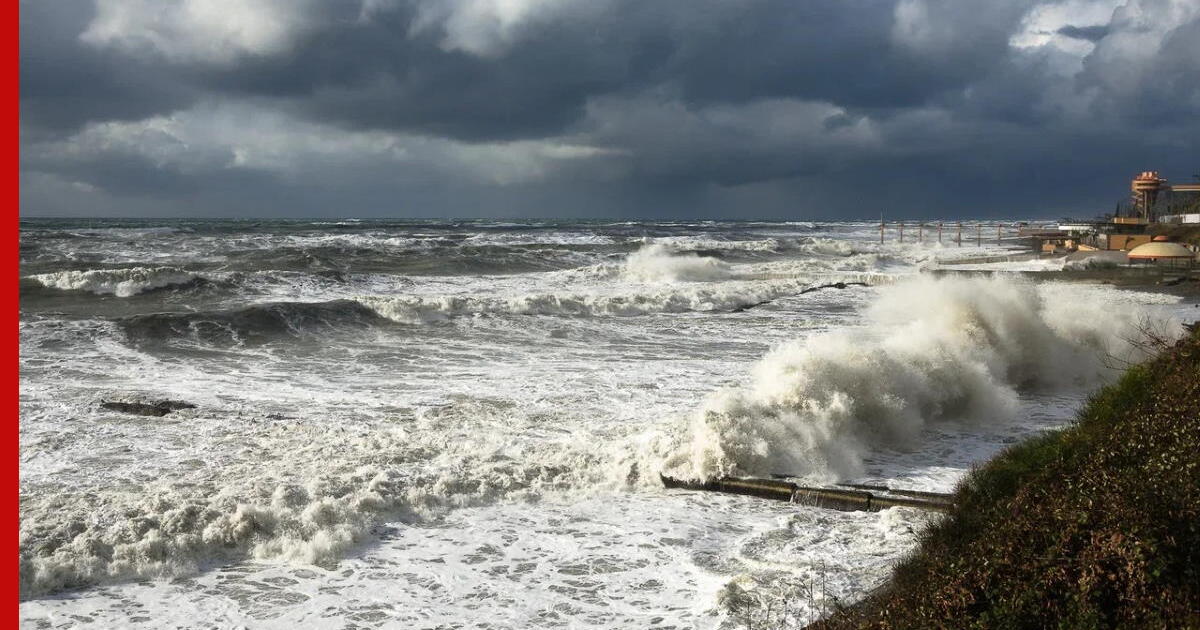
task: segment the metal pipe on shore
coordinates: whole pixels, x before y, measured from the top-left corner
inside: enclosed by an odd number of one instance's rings
[[[949,512],[954,505],[948,501],[921,499],[899,496],[886,496],[856,489],[807,487],[776,479],[744,478],[727,477],[704,481],[686,481],[660,475],[660,479],[666,488],[709,491],[783,501],[815,507],[845,511],[877,511],[893,507],[908,507],[930,511]]]
[[[953,497],[952,493],[945,493],[926,491],[903,489],[893,489],[887,486],[872,484],[839,483],[837,486],[869,491],[876,491],[925,499],[942,502],[951,502]]]

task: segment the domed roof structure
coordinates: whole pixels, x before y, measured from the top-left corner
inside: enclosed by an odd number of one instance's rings
[[[1196,254],[1181,244],[1172,242],[1153,241],[1133,248],[1128,254],[1129,260],[1181,260],[1196,259]]]

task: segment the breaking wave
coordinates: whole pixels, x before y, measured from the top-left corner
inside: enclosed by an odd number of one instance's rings
[[[556,491],[592,487],[605,483],[604,453],[590,444],[568,443],[550,451],[535,445],[517,454],[514,444],[477,434],[448,446],[446,438],[481,415],[512,423],[504,408],[472,402],[417,414],[409,431],[383,428],[361,433],[294,425],[244,436],[245,441],[258,447],[248,457],[221,465],[217,472],[185,484],[147,484],[138,494],[111,489],[96,493],[65,491],[54,500],[33,502],[23,507],[20,543],[20,597],[26,599],[73,588],[122,579],[189,575],[215,564],[249,558],[330,566],[371,535],[371,528],[386,518],[413,523],[436,518],[447,509],[540,497]],[[185,420],[198,412],[176,412]]]
[[[310,336],[340,330],[364,329],[393,323],[408,324],[444,323],[462,318],[532,316],[584,318],[601,317],[632,317],[668,313],[711,312],[735,312],[800,293],[818,277],[825,281],[865,282],[871,284],[892,282],[890,275],[863,273],[820,274],[782,273],[765,275],[754,281],[633,287],[623,290],[603,292],[554,292],[501,295],[460,294],[456,295],[368,295],[328,301],[296,302],[271,302],[224,310],[153,313],[117,318],[117,325],[133,343],[160,343],[182,338],[210,345],[251,345],[286,337]],[[370,278],[356,280],[366,283]]]
[[[523,315],[575,317],[637,316],[668,313],[735,311],[799,292],[808,285],[798,280],[766,283],[741,283],[737,285],[668,287],[657,290],[617,293],[539,293],[508,296],[432,296],[362,297],[357,300],[383,317],[402,323],[431,323],[462,317]]]
[[[1118,268],[1127,262],[1123,252],[1117,252],[1117,256],[1107,255],[1098,255],[1074,260],[1068,259],[1064,261],[1062,269],[1066,270],[1092,270],[1113,269]]]
[[[128,297],[156,290],[189,285],[205,279],[200,275],[172,267],[133,267],[121,269],[72,270],[41,274],[30,276],[25,279],[47,288],[65,291],[74,291],[87,292],[99,295],[114,295],[118,297]]]
[[[857,254],[874,253],[878,250],[860,245],[849,241],[823,238],[811,238],[804,241],[796,247],[801,251],[817,255],[847,257]]]
[[[380,246],[350,246],[343,244],[293,246],[237,251],[228,254],[229,259],[239,266],[258,271],[345,271],[437,276],[468,274],[508,274],[556,270],[595,262],[594,247],[475,245],[432,245],[419,249],[391,249]]]
[[[182,340],[217,346],[254,345],[289,337],[316,336],[333,332],[377,327],[391,323],[424,324],[446,322],[461,318],[519,316],[592,317],[628,317],[667,313],[704,312],[732,312],[799,292],[806,285],[796,282],[750,284],[737,288],[703,288],[618,294],[565,294],[547,293],[506,296],[367,296],[323,302],[273,302],[226,310],[154,313],[124,317],[116,320],[119,328],[133,344],[160,343]]]
[[[260,304],[232,310],[173,313],[155,313],[121,318],[116,322],[128,339],[138,344],[167,342],[178,339],[190,340],[213,345],[250,345],[264,343],[280,337],[310,335],[353,328],[365,328],[384,322],[374,311],[351,299],[312,303],[286,302]]]
[[[712,281],[728,279],[731,275],[730,266],[715,258],[699,256],[691,253],[676,253],[662,243],[656,243],[644,247],[628,256],[623,268],[624,275],[630,279],[653,282],[669,282]]]
[[[169,342],[178,339],[219,346],[253,345],[288,337],[313,336],[337,331],[363,329],[390,324],[428,324],[449,322],[461,318],[527,316],[586,318],[599,317],[632,317],[668,313],[709,312],[735,312],[799,293],[812,284],[810,275],[784,274],[781,280],[726,283],[652,286],[616,292],[556,292],[503,295],[370,295],[327,301],[299,302],[271,302],[223,310],[150,313],[117,318],[116,323],[127,339],[136,344]],[[835,280],[877,283],[892,280],[880,274],[837,274]]]
[[[831,239],[806,239],[797,247],[811,254],[820,249],[821,254],[796,259],[778,260],[755,259],[751,264],[731,264],[730,260],[739,260],[738,256],[730,256],[731,252],[746,251],[740,248],[694,250],[680,248],[681,244],[657,242],[646,245],[631,253],[620,263],[602,263],[553,272],[567,278],[578,278],[584,281],[604,281],[619,280],[627,282],[667,284],[736,281],[799,279],[811,279],[818,274],[866,272],[883,268],[885,263],[893,261],[892,257]]]
[[[694,412],[681,433],[667,440],[662,468],[669,475],[701,480],[726,475],[784,473],[830,479],[861,474],[862,455],[868,448],[911,446],[929,422],[952,420],[993,423],[1006,421],[1015,414],[1018,390],[1093,384],[1114,374],[1105,367],[1104,356],[1140,359],[1139,350],[1121,340],[1133,337],[1143,316],[1135,306],[1061,296],[1056,301],[1033,285],[1005,279],[920,279],[882,288],[880,298],[867,313],[867,328],[826,333],[775,348],[755,367],[748,387],[715,392]],[[1166,324],[1168,330],[1178,330],[1178,324]]]
[[[405,421],[356,431],[337,425],[317,426],[256,420],[234,423],[229,443],[254,447],[231,449],[210,466],[174,482],[147,482],[137,490],[66,491],[32,499],[23,509],[20,545],[21,598],[118,579],[186,575],[216,563],[249,558],[331,565],[371,535],[372,528],[384,520],[419,521],[451,508],[542,497],[554,492],[649,486],[654,480],[635,471],[660,468],[674,475],[698,477],[738,473],[851,474],[866,447],[911,442],[927,422],[952,419],[998,421],[1013,413],[1018,388],[1090,382],[1105,377],[1095,351],[1122,352],[1113,334],[1135,324],[1137,312],[1109,304],[1080,318],[1081,310],[1094,307],[1074,299],[1051,301],[1032,285],[998,280],[922,279],[885,288],[864,329],[824,334],[772,350],[755,369],[751,387],[715,393],[678,432],[655,438],[638,434],[601,442],[570,435],[548,447],[544,440],[523,441],[473,428],[522,421],[504,405],[475,399],[419,411]],[[145,315],[118,321],[127,334],[145,339],[212,333],[217,340],[251,339],[267,330],[297,335],[348,325],[378,325],[389,308],[407,318],[404,303],[381,297],[363,301],[267,304],[233,311]],[[464,302],[425,305],[445,313],[475,313],[487,308],[541,312],[584,307],[464,298]],[[702,286],[672,291],[662,295],[705,295]],[[169,419],[186,421],[210,410],[201,408]],[[542,431],[536,413],[527,421]],[[654,443],[648,456],[641,444]]]

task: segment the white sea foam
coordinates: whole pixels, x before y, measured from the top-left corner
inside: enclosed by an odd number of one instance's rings
[[[621,317],[664,313],[729,312],[799,293],[814,283],[815,274],[791,273],[765,274],[761,276],[770,280],[727,282],[716,284],[651,285],[580,292],[570,291],[505,295],[455,295],[361,296],[354,299],[385,318],[404,323],[429,323],[464,317],[523,315],[539,315],[573,317]],[[879,274],[843,273],[822,276],[830,281],[888,281],[889,277]]]
[[[200,277],[196,274],[172,267],[134,267],[130,268],[89,270],[83,271],[65,271],[33,275],[28,278],[48,288],[72,291],[85,291],[97,294],[108,294],[120,297],[128,297],[152,290],[189,283]]]
[[[624,265],[623,272],[627,278],[649,282],[685,282],[722,280],[730,277],[730,266],[716,258],[704,257],[689,253],[678,253],[662,243],[655,243],[643,247],[629,256]]]
[[[663,246],[673,251],[693,251],[698,250],[740,252],[776,252],[787,248],[796,243],[798,239],[792,238],[770,238],[737,240],[725,238],[715,238],[695,236],[676,236],[672,237],[646,237],[640,240],[645,248],[657,245]]]
[[[848,271],[868,271],[881,268],[881,256],[877,251],[830,239],[806,239],[800,250],[821,256],[747,264],[731,264],[718,259],[676,249],[679,245],[669,245],[659,242],[650,244],[629,255],[622,265],[603,264],[559,273],[578,275],[589,275],[595,278],[620,278],[627,281],[653,283],[715,282],[730,280],[755,280],[812,277],[814,273]]]
[[[613,238],[596,234],[584,232],[556,232],[514,233],[479,233],[468,237],[462,242],[474,245],[518,246],[525,245],[550,245],[561,246],[584,245],[611,245],[617,243]]]
[[[621,295],[585,294],[532,294],[507,297],[479,297],[463,296],[361,297],[357,300],[382,316],[403,323],[428,323],[459,317],[519,315],[543,315],[577,317],[632,316],[660,313],[705,312],[737,309],[782,295],[787,291],[781,286],[763,287],[740,290],[721,290],[665,291],[653,293],[633,293]]]
[[[386,520],[417,521],[456,507],[494,505],[514,500],[545,500],[567,490],[576,497],[628,488],[652,489],[654,467],[710,474],[739,471],[813,472],[814,453],[825,470],[839,470],[848,462],[830,462],[832,454],[861,457],[854,445],[879,444],[889,436],[912,440],[923,422],[972,414],[981,420],[1014,410],[1013,389],[1029,375],[1050,384],[1061,366],[1066,380],[1095,378],[1081,348],[1106,346],[1108,333],[1099,322],[1083,320],[1074,309],[1088,292],[1082,288],[1055,303],[1028,285],[996,281],[922,280],[888,289],[870,316],[869,328],[855,330],[863,347],[854,347],[847,334],[819,334],[817,342],[780,347],[759,365],[753,390],[723,394],[709,401],[684,434],[644,435],[627,419],[613,435],[545,424],[546,409],[478,398],[429,408],[404,418],[346,430],[340,423],[250,421],[220,407],[219,398],[199,401],[202,409],[177,412],[189,435],[219,435],[203,453],[220,459],[198,468],[183,458],[165,479],[141,478],[130,492],[124,482],[30,497],[23,507],[20,568],[23,598],[122,578],[188,575],[213,564],[250,559],[330,567]],[[347,402],[314,401],[318,408],[379,404],[359,396],[387,397],[377,384],[346,396]],[[302,380],[291,389],[276,385],[259,400],[313,399]],[[1134,316],[1131,308],[1110,299],[1117,324]],[[846,582],[846,589],[883,574],[882,565]],[[603,406],[598,392],[585,392],[578,398]],[[576,405],[560,421],[577,414],[595,417]],[[652,461],[646,461],[643,443],[673,448],[651,448]],[[810,422],[817,430],[797,429],[791,421]],[[56,448],[53,433],[38,448]],[[222,388],[191,386],[193,394]],[[840,387],[841,395],[822,389],[821,384]],[[155,360],[156,373],[167,368]]]
[[[868,312],[867,329],[821,334],[774,349],[757,365],[749,387],[716,392],[697,410],[677,443],[671,445],[664,466],[669,474],[690,478],[710,478],[722,475],[788,473],[835,479],[859,474],[865,447],[909,447],[928,422],[952,420],[995,423],[1011,419],[1020,389],[1034,387],[1060,387],[1096,383],[1113,373],[1105,367],[1105,356],[1136,359],[1138,351],[1121,340],[1135,334],[1139,319],[1138,309],[1119,303],[1063,299],[1032,285],[1006,279],[918,279],[884,288],[878,301]]]
[[[190,232],[190,229],[182,227],[158,226],[154,227],[124,227],[81,229],[72,230],[72,234],[87,236],[97,236],[124,239],[160,236]]]
[[[563,488],[604,488],[607,470],[600,462],[605,452],[585,443],[566,441],[557,448],[517,452],[504,434],[489,434],[445,444],[446,437],[461,432],[464,424],[491,420],[513,422],[506,406],[470,401],[419,413],[405,429],[378,428],[348,434],[335,426],[273,425],[246,428],[240,437],[227,436],[225,440],[257,445],[253,451],[225,457],[217,477],[203,474],[170,483],[148,480],[132,493],[110,488],[96,495],[66,491],[56,497],[30,501],[22,508],[20,569],[22,598],[129,577],[167,577],[191,574],[211,563],[249,558],[326,566],[340,558],[385,517],[416,520],[435,516],[446,508],[490,504],[502,499],[535,498]],[[196,425],[205,423],[190,410],[174,414]]]
[[[1104,252],[1096,255],[1081,258],[1071,259],[1071,257],[1067,257],[1062,264],[1062,269],[1071,270],[1080,270],[1113,269],[1120,267],[1128,262],[1125,252]]]
[[[386,234],[369,233],[291,235],[278,240],[289,246],[305,248],[316,247],[365,248],[375,248],[387,251],[403,251],[413,249],[425,249],[444,242],[443,239],[435,238],[425,239],[394,236]],[[266,250],[277,245],[276,238],[271,237],[255,243]]]
[[[830,256],[850,256],[857,253],[866,253],[873,250],[860,244],[844,240],[839,240],[824,238],[815,238],[807,241],[798,247],[803,251],[814,254]]]
[[[338,241],[335,229],[302,232],[226,226],[152,239],[34,239],[35,269],[48,271],[57,257],[91,265],[102,259],[191,268],[199,255],[231,254],[204,278],[221,282],[221,291],[172,294],[190,314],[161,329],[163,343],[130,343],[128,317],[157,314],[160,303],[133,299],[115,305],[119,320],[88,311],[95,301],[79,295],[79,316],[63,316],[60,296],[22,312],[21,537],[22,623],[144,627],[454,626],[486,614],[496,627],[723,627],[722,586],[818,579],[843,603],[879,584],[915,538],[915,515],[899,510],[876,514],[836,513],[711,494],[663,491],[657,471],[776,469],[776,462],[810,464],[815,477],[853,468],[868,448],[861,481],[934,490],[948,490],[970,466],[1012,441],[1065,422],[1082,393],[1038,393],[1037,386],[1090,380],[1086,347],[1110,347],[1141,302],[1176,298],[1095,287],[970,284],[961,290],[885,288],[882,304],[866,314],[877,288],[798,294],[812,284],[861,279],[877,286],[914,271],[906,263],[944,253],[962,257],[985,250],[876,242],[871,224],[818,231],[706,224],[701,231],[660,225],[615,231],[612,245],[580,243],[577,269],[560,270],[561,261],[498,276],[488,262],[492,248],[456,247],[481,228],[388,228]],[[378,246],[390,249],[460,250],[477,263],[440,276],[407,276],[373,253],[366,268],[348,257],[327,271],[269,269],[272,252],[248,258],[248,249]],[[310,309],[324,313],[306,332],[233,347],[195,346],[188,318],[217,321],[230,314],[255,331],[279,314]],[[198,406],[160,418],[128,416],[100,408],[99,400],[128,395],[185,400]],[[628,246],[646,234],[676,234],[645,276],[627,273]],[[353,298],[402,322],[453,321],[419,328],[335,316]],[[1010,303],[1032,290],[1033,317],[969,315],[974,310],[1020,311]],[[789,429],[784,414],[807,420],[824,411],[826,435]],[[702,249],[719,250],[727,275],[706,281]],[[800,249],[825,234],[861,241],[847,248],[819,242],[822,253]],[[817,461],[841,437],[848,438],[847,463]],[[1045,366],[1022,344],[1047,346],[1062,371]],[[837,416],[820,385],[844,392],[845,414]],[[700,413],[732,409],[723,399],[741,400],[742,415],[725,419]],[[1114,327],[1078,313],[1098,301]],[[728,389],[759,359],[755,376],[741,391]],[[51,598],[43,595],[98,582],[106,586]],[[734,315],[737,306],[766,299],[773,304]],[[932,335],[914,320],[959,332]],[[968,314],[935,318],[948,305]],[[903,413],[925,404],[930,418]],[[564,226],[563,233],[588,234],[586,226]],[[970,411],[978,422],[949,422]],[[700,411],[696,402],[721,389]],[[191,575],[179,580],[127,579]]]

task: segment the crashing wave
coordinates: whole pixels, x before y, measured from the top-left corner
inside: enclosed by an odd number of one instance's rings
[[[806,253],[818,255],[846,257],[863,253],[873,253],[878,250],[864,247],[860,244],[848,241],[824,238],[811,238],[804,241],[796,248]]]
[[[260,304],[231,310],[172,313],[156,313],[132,316],[117,320],[118,325],[128,338],[136,343],[167,342],[178,339],[188,339],[216,345],[238,345],[262,343],[279,337],[321,333],[357,327],[362,328],[377,324],[382,321],[374,311],[353,300],[335,300],[328,302],[284,302]]]
[[[91,492],[63,490],[52,497],[35,497],[22,506],[19,566],[21,599],[28,599],[68,589],[131,578],[166,578],[192,574],[216,563],[253,559],[329,566],[370,536],[372,527],[386,519],[415,522],[439,517],[446,509],[543,496],[551,492],[591,487],[604,483],[603,453],[590,444],[570,442],[555,450],[519,453],[502,437],[474,435],[445,445],[446,437],[467,424],[462,415],[492,414],[496,421],[514,422],[505,409],[475,402],[418,412],[409,431],[384,428],[358,433],[335,426],[288,425],[285,430],[260,423],[270,435],[252,434],[247,439],[265,449],[246,453],[187,483],[145,483],[136,493],[113,489]]]
[[[694,251],[680,248],[681,244],[651,243],[630,254],[621,264],[604,263],[558,272],[565,275],[582,277],[595,280],[620,279],[632,282],[661,283],[716,282],[731,280],[755,280],[790,277],[828,271],[866,271],[879,268],[881,260],[879,254],[860,250],[845,242],[826,239],[806,239],[801,247],[812,253],[822,253],[822,257],[741,265],[734,265],[712,256],[699,255]],[[773,241],[772,249],[780,244]],[[726,246],[739,242],[721,243]],[[734,247],[735,252],[742,249]]]
[[[134,267],[118,269],[104,269],[80,271],[64,271],[34,275],[26,278],[48,288],[66,291],[81,291],[101,295],[114,295],[118,297],[128,297],[155,290],[186,285],[202,279],[200,275],[172,267]]]
[[[695,236],[677,236],[675,237],[646,237],[641,239],[642,247],[660,245],[677,252],[729,252],[772,253],[790,249],[797,239],[773,238],[739,240],[701,237]]]
[[[704,257],[689,253],[678,253],[660,242],[643,247],[630,255],[624,263],[623,272],[624,276],[630,279],[648,282],[693,282],[714,281],[728,279],[731,275],[731,270],[729,265],[715,258]]]
[[[270,302],[224,310],[152,313],[125,317],[115,321],[128,339],[135,343],[160,343],[180,339],[215,345],[239,345],[263,343],[275,339],[382,326],[387,323],[424,324],[479,317],[540,316],[583,318],[602,317],[630,317],[669,313],[706,312],[732,312],[796,294],[812,284],[812,274],[786,273],[771,281],[662,286],[615,292],[555,292],[506,295],[372,295],[326,301],[302,302]],[[875,283],[891,281],[887,275],[849,273],[822,276],[842,281]]]
[[[1013,412],[1018,387],[1089,381],[1104,377],[1095,351],[1121,352],[1116,336],[1135,322],[1136,312],[1108,302],[1085,318],[1078,309],[1093,307],[1077,299],[1050,301],[1030,285],[997,280],[925,279],[888,287],[863,328],[820,335],[776,349],[760,362],[750,388],[720,392],[708,400],[679,434],[631,436],[600,444],[585,438],[565,437],[548,448],[545,440],[513,441],[508,434],[469,431],[481,422],[510,425],[522,420],[503,405],[472,401],[425,409],[404,422],[357,432],[341,426],[244,422],[229,443],[256,447],[230,449],[216,465],[183,480],[144,483],[135,493],[119,489],[67,491],[32,497],[23,507],[20,544],[21,598],[118,579],[186,575],[218,562],[248,559],[331,565],[370,535],[373,527],[386,519],[420,520],[450,508],[540,497],[562,490],[609,489],[653,483],[653,476],[633,472],[663,467],[673,474],[695,477],[744,472],[841,472],[857,468],[863,448],[913,441],[926,422],[954,418],[995,421]],[[178,314],[148,323],[182,331],[217,323],[234,327],[266,322],[272,330],[313,330],[347,321],[371,320],[382,306],[342,301],[312,304],[277,304],[216,313]],[[465,313],[480,309],[478,302],[457,304]],[[184,420],[206,411],[182,411]],[[649,455],[638,446],[651,442]]]
[[[697,479],[737,474],[767,474],[781,472],[839,479],[861,473],[862,455],[868,448],[910,446],[928,423],[946,420],[1001,422],[1015,414],[1018,390],[1031,387],[1080,385],[1102,381],[1113,373],[1105,367],[1104,356],[1138,359],[1139,350],[1122,339],[1133,338],[1141,319],[1136,309],[1072,299],[1051,300],[1033,285],[1004,279],[919,279],[883,288],[879,299],[867,313],[867,328],[829,332],[781,346],[767,354],[756,367],[749,387],[716,392],[694,413],[683,432],[666,442],[663,468],[674,476]]]
[[[1065,270],[1093,270],[1116,269],[1127,263],[1127,259],[1123,252],[1117,252],[1117,255],[1098,255],[1075,259],[1067,258],[1061,267]],[[1104,252],[1104,254],[1109,254],[1109,252]]]
[[[731,311],[800,292],[807,285],[798,281],[768,283],[741,283],[736,286],[672,288],[663,290],[608,294],[594,293],[541,293],[506,296],[431,296],[362,297],[357,300],[383,317],[403,323],[424,323],[442,321],[459,317],[534,315],[573,317],[635,316],[663,313]]]

